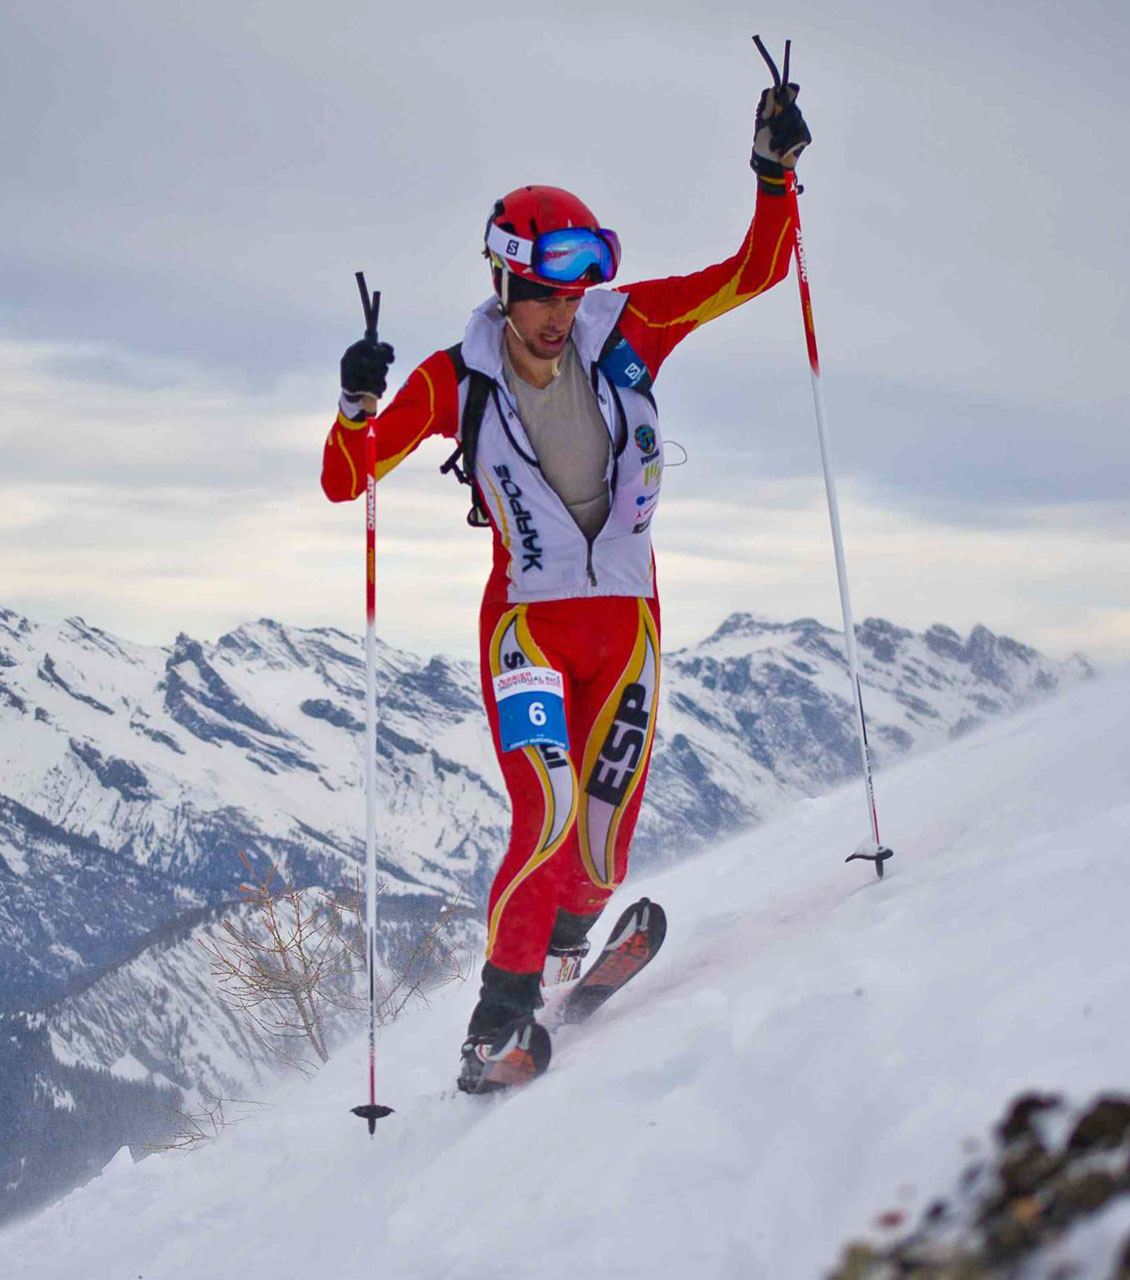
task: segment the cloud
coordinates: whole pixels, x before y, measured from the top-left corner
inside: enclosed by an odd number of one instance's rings
[[[960,524],[1015,521],[1018,509],[1059,504],[1120,502],[1130,490],[1130,451],[1125,448],[1130,415],[1126,405],[1044,404],[1030,398],[975,393],[958,386],[908,382],[902,377],[831,373],[823,377],[834,473],[861,481],[885,505],[905,504],[911,511]],[[811,474],[820,462],[808,373],[799,360],[761,363],[754,355],[739,369],[695,349],[693,337],[674,357],[657,384],[665,432],[679,439],[691,452],[693,465],[730,492],[749,476],[773,479]]]
[[[980,622],[1060,655],[1079,650],[1108,663],[1124,662],[1130,653],[1130,586],[1124,568],[1130,561],[1130,526],[1112,529],[1104,510],[1024,509],[996,527],[956,527],[876,502],[851,482],[839,486],[850,589],[856,621],[873,614],[920,631],[939,621],[963,630]],[[732,611],[740,608],[778,618],[810,616],[840,627],[839,599],[827,516],[820,477],[750,484],[740,501],[685,496],[678,481],[667,481],[664,501],[653,526],[665,612],[666,642],[672,646],[689,643]]]
[[[331,505],[320,493],[321,444],[332,420],[333,390],[297,381],[272,396],[217,390],[191,366],[116,354],[110,347],[50,347],[0,343],[0,447],[6,462],[0,488],[0,599],[35,616],[57,618],[77,613],[138,640],[166,643],[181,629],[212,637],[252,616],[272,615],[305,625],[332,623],[357,630],[363,622],[363,513],[361,504]],[[469,630],[453,621],[460,607],[473,619],[489,565],[489,541],[466,530],[466,493],[437,475],[449,448],[435,441],[381,487],[380,536],[382,629],[386,609],[398,642],[419,650],[467,650]],[[58,371],[118,360],[128,364],[128,380],[67,382]]]
[[[749,42],[749,9],[729,0],[630,8],[579,0],[561,13],[428,3],[390,8],[339,0],[308,8],[203,1],[188,8],[12,0],[0,21],[9,63],[0,91],[0,136],[12,175],[0,213],[1,596],[58,614],[78,611],[142,639],[221,629],[257,612],[348,626],[355,617],[356,512],[325,505],[316,486],[321,440],[334,406],[337,356],[361,329],[353,270],[383,290],[382,333],[397,345],[396,374],[459,338],[469,311],[488,289],[479,238],[490,200],[524,180],[574,185],[625,241],[625,281],[692,270],[733,252],[752,206],[749,124],[764,74]],[[1130,251],[1122,223],[1130,192],[1126,131],[1078,125],[1126,117],[1130,90],[1118,59],[1130,33],[1126,7],[1083,0],[1064,43],[1051,0],[1032,0],[1024,19],[979,3],[841,6],[818,0],[787,18],[814,144],[802,164],[805,235],[858,608],[915,624],[984,622],[1054,646],[1126,651],[1124,579],[1130,367],[1123,358]],[[792,281],[696,334],[674,356],[658,382],[662,425],[691,451],[687,470],[670,472],[657,527],[669,636],[737,607],[834,618],[807,370]],[[411,647],[469,650],[486,546],[462,525],[462,496],[438,483],[427,449],[382,487],[384,620]]]
[[[255,401],[218,401],[183,390],[172,420],[162,418],[165,392],[110,390],[100,408],[113,433],[76,418],[69,428],[82,447],[62,478],[50,474],[58,440],[48,435],[38,475],[9,477],[0,486],[0,600],[37,617],[57,618],[75,613],[135,639],[166,643],[181,629],[212,638],[252,616],[274,616],[293,623],[362,629],[363,519],[361,504],[326,503],[316,481],[325,414],[281,418],[251,413]],[[1130,590],[1123,568],[1130,559],[1130,535],[1123,503],[1009,508],[993,523],[959,525],[886,502],[847,476],[839,486],[856,615],[878,614],[921,630],[937,620],[965,629],[978,621],[1061,654],[1078,648],[1110,661],[1130,653]],[[754,473],[716,485],[704,474],[703,451],[692,451],[691,465],[667,473],[664,502],[654,524],[667,648],[691,643],[736,609],[782,617],[811,615],[838,626],[838,602],[821,478],[811,470],[772,479]],[[420,651],[476,656],[478,603],[489,569],[489,536],[465,526],[466,492],[437,474],[445,444],[429,441],[379,487],[378,499],[378,630],[389,641]],[[112,458],[141,434],[146,445],[136,484],[122,484]],[[30,400],[58,388],[33,382],[20,384]]]
[[[337,382],[331,371],[321,382],[296,377],[271,390],[235,389],[215,382],[200,365],[186,360],[162,359],[103,343],[33,344],[0,341],[0,435],[7,482],[36,488],[54,484],[96,484],[118,494],[123,508],[165,491],[201,490],[223,501],[228,490],[262,493],[305,490],[318,477],[321,429],[333,418]]]
[[[453,341],[486,286],[479,236],[491,199],[524,180],[574,184],[623,236],[625,280],[690,270],[733,251],[750,205],[749,121],[764,73],[748,40],[749,11],[736,3],[705,3],[692,17],[669,0],[638,11],[578,3],[565,14],[429,4],[383,9],[342,0],[315,8],[218,5],[84,7],[17,3],[6,8],[5,47],[18,51],[0,88],[5,152],[21,181],[8,189],[0,218],[0,322],[13,338],[104,340],[161,355],[182,354],[211,364],[217,377],[271,387],[329,364],[358,323],[350,273],[361,266],[386,293],[388,334],[413,358]],[[1053,5],[1031,5],[1021,39],[1013,21],[966,0],[937,15],[928,4],[813,5],[790,16],[795,65],[817,140],[804,160],[804,213],[821,335],[833,367],[1043,397],[1125,396],[1129,388],[1120,349],[1127,304],[1110,282],[1130,270],[1120,211],[1128,194],[1125,143],[1116,130],[1079,130],[1078,119],[1120,119],[1130,102],[1121,74],[1097,75],[1129,33],[1123,9],[1093,2],[1077,8],[1072,42],[1056,39]],[[762,327],[761,316],[712,326],[698,343],[723,352],[737,333],[771,358],[795,343],[795,298],[788,325]],[[1071,110],[1056,107],[1053,86],[1071,80]]]

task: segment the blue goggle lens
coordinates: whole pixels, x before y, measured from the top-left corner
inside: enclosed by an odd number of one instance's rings
[[[587,279],[597,282],[609,282],[615,277],[620,257],[620,243],[615,233],[606,229],[569,228],[545,233],[537,238],[534,249],[532,267],[540,278],[564,283]]]

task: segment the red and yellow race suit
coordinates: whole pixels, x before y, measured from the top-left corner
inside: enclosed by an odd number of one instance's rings
[[[644,790],[658,703],[660,621],[649,528],[662,480],[662,447],[650,388],[667,356],[686,335],[779,282],[787,274],[792,240],[791,201],[759,193],[754,219],[734,256],[695,273],[585,294],[571,336],[609,431],[609,516],[597,535],[588,539],[541,475],[502,373],[503,322],[493,298],[473,312],[462,345],[463,362],[493,381],[478,439],[475,475],[493,529],[494,559],[479,618],[483,696],[512,806],[512,837],[489,896],[487,960],[502,970],[527,975],[541,970],[558,910],[589,917],[599,912],[626,873],[628,851]],[[377,420],[378,481],[431,434],[458,438],[469,378],[459,382],[451,356],[440,350],[418,365]],[[503,750],[494,679],[523,665],[561,672],[568,747],[538,744]],[[325,444],[322,485],[331,501],[351,500],[364,492],[364,424],[339,414]]]

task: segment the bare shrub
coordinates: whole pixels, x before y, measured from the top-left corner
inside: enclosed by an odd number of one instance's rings
[[[199,939],[200,945],[208,952],[225,1006],[249,1019],[258,1039],[287,1064],[303,1071],[310,1069],[303,1053],[309,1048],[321,1064],[329,1060],[328,1033],[332,1027],[354,1022],[368,1006],[366,941],[361,894],[357,888],[342,897],[320,888],[299,888],[285,882],[274,865],[260,873],[242,851],[239,856],[248,878],[239,888],[245,909],[243,916],[221,922],[222,939]],[[442,907],[433,925],[399,945],[386,945],[386,962],[376,973],[376,1009],[380,1025],[394,1020],[414,998],[426,1002],[427,990],[441,983],[464,978],[457,950],[446,937],[461,911],[458,899]]]
[[[175,1111],[172,1131],[163,1141],[146,1144],[144,1149],[147,1153],[176,1150],[186,1151],[193,1150],[217,1137],[223,1129],[242,1122],[265,1104],[248,1100],[226,1098],[218,1096],[205,1098],[199,1111],[189,1112],[179,1108]]]
[[[209,953],[224,1005],[250,1019],[260,1039],[293,1065],[302,1066],[294,1050],[309,1046],[322,1064],[329,1060],[325,1021],[326,1006],[348,1007],[354,1001],[355,951],[343,935],[343,912],[326,891],[298,888],[280,880],[275,865],[258,873],[246,853],[238,854],[250,879],[239,886],[244,905],[249,909],[244,917],[224,920],[220,926],[225,940],[199,939],[200,945]]]

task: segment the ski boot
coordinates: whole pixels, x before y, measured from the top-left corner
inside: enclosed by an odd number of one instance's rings
[[[540,972],[517,973],[501,969],[487,961],[483,967],[479,1000],[471,1016],[461,1054],[461,1068],[456,1087],[466,1093],[483,1093],[526,1083],[542,1073],[548,1065],[551,1049],[548,1033],[534,1021],[535,1011],[542,1007]]]
[[[541,985],[544,991],[574,982],[580,977],[582,964],[592,947],[587,935],[600,916],[600,912],[584,915],[558,908],[542,974]]]
[[[542,987],[552,989],[575,981],[580,977],[582,964],[591,949],[591,944],[588,939],[583,939],[578,944],[557,946],[551,944],[548,950],[542,977]]]
[[[551,1053],[551,1041],[548,1031],[528,1016],[507,1024],[492,1034],[470,1035],[463,1044],[461,1053],[462,1063],[457,1085],[460,1091],[471,1094],[491,1093],[527,1084],[548,1069]]]

